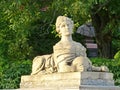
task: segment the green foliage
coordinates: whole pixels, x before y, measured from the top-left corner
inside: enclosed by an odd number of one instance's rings
[[[103,66],[101,65],[106,66],[109,68],[110,72],[114,74],[114,77],[113,77],[115,81],[115,84],[120,86],[120,70],[119,72],[120,64],[120,60],[111,59],[99,58],[91,58],[91,60],[94,66]]]
[[[120,51],[118,51],[114,56],[115,61],[116,60],[119,60],[120,62]]]
[[[75,25],[75,31],[79,26],[88,21],[91,21],[90,12],[91,14],[90,9],[92,8],[93,4],[97,4],[98,3],[97,0],[78,0],[72,1],[64,0],[66,1],[56,0],[51,0],[53,1],[45,0],[33,0],[10,0],[12,1],[6,0],[1,0],[0,3],[0,55],[6,57],[7,57],[12,60],[21,59],[19,60],[26,59],[32,59],[34,56],[52,52],[52,45],[54,45],[58,39],[58,38],[53,37],[57,34],[55,30],[55,21],[58,15],[64,15],[70,17],[74,21]],[[114,14],[117,14],[119,11],[119,9],[115,10],[116,6],[111,4],[113,0],[109,1],[110,5],[108,9],[112,10],[111,11],[110,13],[114,12]],[[99,3],[103,4],[107,2],[103,0],[99,0]],[[111,24],[106,27],[106,28],[110,29],[112,24]],[[115,4],[119,4],[116,2],[120,2],[117,0],[113,3]],[[76,41],[77,36],[74,36],[77,34],[73,35]],[[81,38],[78,40],[82,42]],[[111,20],[111,22],[114,22],[114,20]],[[52,44],[46,44],[47,42]],[[115,44],[114,45],[117,43],[115,42],[114,41]]]
[[[27,44],[28,40],[27,38],[29,34],[28,28],[29,26],[29,24],[33,18],[34,17],[38,17],[37,16],[35,12],[37,10],[35,10],[32,12],[29,11],[30,7],[28,7],[28,5],[29,3],[25,1],[21,0],[17,1],[18,0],[12,0],[8,2],[9,1],[1,0],[0,4],[1,10],[0,14],[2,15],[0,19],[0,21],[3,23],[0,23],[0,30],[1,28],[0,33],[0,54],[3,55],[5,56],[3,57],[7,57],[15,60],[16,59],[24,59],[28,57],[26,56],[29,56],[31,52],[32,48],[32,47]],[[33,12],[35,13],[33,17],[33,13]]]
[[[115,30],[113,34],[113,38],[112,43],[113,52],[114,54],[118,51],[120,50],[120,28],[119,28]]]
[[[79,24],[79,27],[81,25],[87,21],[91,20],[90,19],[90,16],[88,11],[87,13],[88,8],[86,7],[89,7],[85,4],[86,3],[81,0],[69,1],[67,0],[63,1],[59,0],[55,0],[52,4],[52,7],[50,7],[51,10],[55,10],[54,11],[56,15],[57,16],[62,15],[67,16],[71,18],[72,18],[73,22],[74,21],[76,27],[76,23],[77,25],[78,23],[77,28]]]
[[[52,47],[55,43],[57,39],[51,34],[52,30],[52,24],[55,19],[56,19],[54,14],[53,16],[54,11],[48,10],[47,8],[49,8],[49,4],[51,4],[51,2],[49,0],[46,4],[46,1],[30,0],[13,0],[9,1],[1,0],[0,3],[0,22],[1,20],[0,25],[0,56],[6,57],[12,60],[17,60],[30,59],[28,58],[32,59],[34,56],[44,54],[53,52],[52,51]],[[41,10],[45,8],[46,8],[46,11],[47,12],[45,12]],[[48,40],[45,40],[46,39]]]
[[[30,74],[31,70],[31,61],[29,60],[13,61],[6,60],[2,58],[0,58],[0,89],[10,89],[19,88],[20,80],[22,75],[26,75]]]

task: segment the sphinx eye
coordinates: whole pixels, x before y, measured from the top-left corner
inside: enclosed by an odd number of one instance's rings
[[[65,25],[60,26],[63,27],[65,27]]]

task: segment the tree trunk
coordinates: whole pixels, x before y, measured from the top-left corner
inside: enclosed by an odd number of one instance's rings
[[[98,47],[99,52],[99,56],[105,58],[111,58],[112,57],[111,50],[111,41],[108,40],[108,41],[104,38],[106,37],[99,35],[102,37],[100,38],[96,36],[96,40]]]
[[[109,43],[103,42],[101,46],[102,46],[101,50],[100,51],[100,56],[106,58],[111,58],[111,45],[109,41]]]
[[[106,31],[108,32],[102,32],[106,29],[105,28],[109,21],[110,20],[109,17],[108,11],[102,8],[101,8],[99,4],[95,4],[91,10],[91,16],[93,25],[95,28],[96,40],[98,47],[100,57],[109,58],[111,58],[111,44],[112,38],[111,40],[112,36],[110,30]]]

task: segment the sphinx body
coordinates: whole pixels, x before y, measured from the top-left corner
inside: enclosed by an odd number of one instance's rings
[[[80,71],[84,71],[91,70],[92,63],[90,61],[86,56],[86,49],[81,44],[74,41],[68,42],[70,43],[66,45],[66,43],[64,43],[61,41],[57,43],[54,47],[54,57],[56,65],[58,72],[69,72]]]
[[[56,30],[59,34],[61,36],[61,40],[53,46],[53,54],[48,55],[38,56],[34,58],[32,67],[32,71],[31,75],[39,74],[43,73],[47,73],[62,72],[73,72],[94,71],[108,71],[108,68],[105,66],[98,67],[92,66],[92,65],[91,61],[87,58],[86,53],[86,48],[82,45],[79,43],[72,40],[73,27],[74,27],[73,21],[69,18],[64,16],[59,16],[56,21]]]

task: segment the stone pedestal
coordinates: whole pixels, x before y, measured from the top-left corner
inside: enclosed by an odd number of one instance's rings
[[[23,89],[32,89],[49,90],[120,90],[120,88],[115,86],[114,85],[113,75],[112,73],[100,72],[73,72],[71,73],[57,73],[42,75],[36,75],[22,76],[21,79],[20,88]]]

